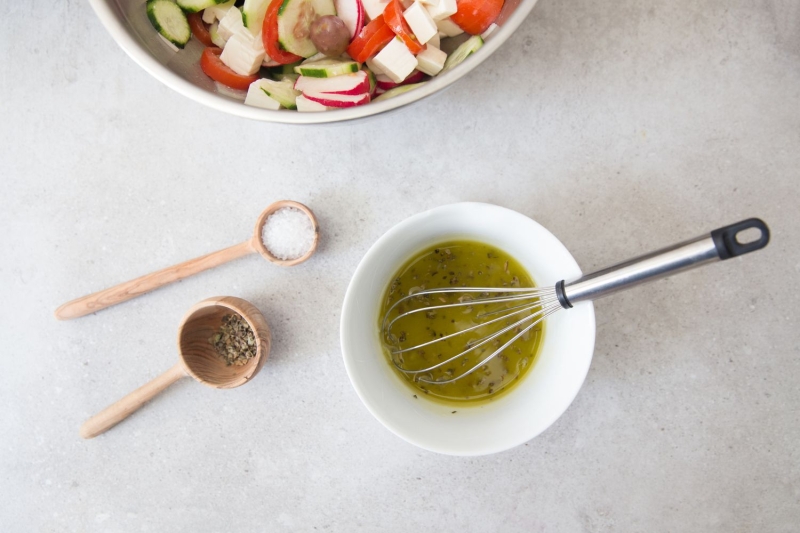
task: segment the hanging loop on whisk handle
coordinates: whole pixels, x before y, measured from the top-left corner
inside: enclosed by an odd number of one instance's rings
[[[770,239],[770,234],[769,229],[763,221],[757,218],[751,218],[746,220],[720,228],[711,232],[711,237],[713,239],[721,260],[723,260],[742,255],[764,248],[768,243]],[[743,243],[738,240],[738,235],[743,232],[751,229],[755,229],[759,230],[760,234],[759,238],[751,241]]]
[[[745,254],[765,247],[769,241],[769,231],[765,223],[759,219],[752,218],[715,230],[710,233],[618,264],[584,276],[577,280],[568,283],[560,282],[556,284],[555,291],[562,308],[568,309],[578,302],[594,300],[651,281],[659,279],[706,264]],[[758,239],[743,243],[738,240],[738,235],[744,231],[757,228],[761,233]]]

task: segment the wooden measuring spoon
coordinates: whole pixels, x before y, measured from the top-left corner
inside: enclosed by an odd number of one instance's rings
[[[108,430],[126,418],[179,379],[189,375],[202,384],[215,388],[233,388],[245,384],[257,374],[268,357],[271,345],[271,334],[268,324],[259,310],[247,301],[234,297],[215,297],[200,302],[192,307],[183,318],[178,333],[179,362],[164,373],[87,420],[80,428],[80,434],[84,439],[92,438]],[[209,340],[217,331],[224,315],[239,314],[250,325],[256,340],[256,355],[242,366],[228,365],[218,355]]]
[[[241,257],[257,252],[271,262],[281,266],[292,266],[302,263],[311,257],[317,248],[319,237],[319,227],[316,217],[310,209],[304,205],[294,201],[282,200],[269,205],[258,217],[252,237],[243,243],[184,262],[95,293],[71,301],[60,306],[55,312],[55,317],[60,320],[77,318],[129,300],[173,282],[177,281]],[[284,207],[292,207],[300,210],[308,216],[314,230],[314,237],[312,245],[304,255],[290,260],[282,260],[274,256],[265,246],[261,236],[263,227],[271,214]]]

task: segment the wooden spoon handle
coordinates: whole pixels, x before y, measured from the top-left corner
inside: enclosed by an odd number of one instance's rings
[[[184,262],[95,293],[73,300],[60,306],[55,312],[56,319],[63,320],[77,318],[131,299],[165,285],[185,278],[254,252],[251,240],[243,243]]]
[[[178,363],[166,372],[106,408],[86,421],[80,428],[80,436],[86,439],[92,438],[108,430],[126,418],[141,407],[148,401],[178,380],[186,375],[182,365]]]

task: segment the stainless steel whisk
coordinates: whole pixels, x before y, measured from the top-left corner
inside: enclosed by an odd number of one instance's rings
[[[435,311],[440,309],[488,304],[517,304],[497,310],[481,312],[476,318],[488,320],[415,346],[392,349],[392,362],[400,371],[410,375],[416,375],[429,373],[460,358],[511,331],[518,330],[516,335],[461,374],[450,379],[429,379],[423,376],[414,378],[421,382],[433,384],[445,384],[455,382],[480,368],[549,316],[562,309],[570,309],[575,304],[596,299],[680,272],[710,263],[742,255],[764,248],[769,242],[770,234],[767,226],[761,219],[751,218],[713,231],[708,234],[605,268],[570,282],[560,281],[550,288],[516,288],[478,287],[440,288],[420,291],[401,298],[388,310],[383,320],[384,339],[392,338],[392,327],[410,315]],[[427,368],[412,370],[404,368],[397,360],[401,354],[420,349],[494,324],[499,330],[467,344],[461,353]],[[462,294],[459,302],[428,305],[402,313],[393,319],[389,318],[391,311],[405,302],[427,295]],[[738,238],[739,233],[752,229],[759,230],[759,238],[741,242]],[[522,317],[509,324],[509,317]],[[479,298],[470,298],[468,294],[478,294]]]

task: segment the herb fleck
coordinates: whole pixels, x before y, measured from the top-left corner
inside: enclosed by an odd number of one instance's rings
[[[255,337],[249,324],[238,314],[224,315],[218,330],[208,341],[215,349],[220,358],[224,360],[228,366],[234,365],[239,366],[243,365],[256,356],[257,349]]]

